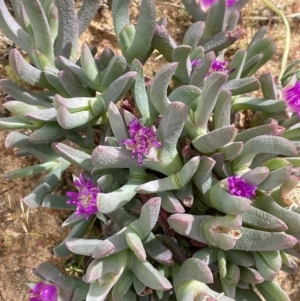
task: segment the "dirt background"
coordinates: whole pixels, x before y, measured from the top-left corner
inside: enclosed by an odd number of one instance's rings
[[[39,176],[14,180],[0,179],[0,297],[0,301],[23,301],[28,300],[28,291],[27,282],[38,281],[31,272],[32,268],[42,262],[50,260],[60,266],[64,271],[64,262],[52,254],[52,248],[62,241],[67,232],[60,227],[66,215],[58,210],[40,209],[29,209],[22,205],[22,197],[26,196],[37,184],[41,180]],[[272,61],[266,64],[264,70],[279,75],[280,63],[284,46],[285,31],[281,20],[259,0],[251,1],[244,10],[240,24],[244,30],[243,38],[232,46],[228,56],[230,61],[230,53],[247,45],[258,28],[264,25],[269,25],[268,35],[274,38],[277,43],[278,49]],[[95,19],[81,37],[81,40],[98,47],[99,54],[107,45],[119,53],[113,29],[110,5],[104,5],[97,13]],[[180,1],[170,0],[165,2],[156,0],[157,8],[157,17],[167,16],[169,23],[169,30],[172,37],[179,42],[192,21],[185,12]],[[300,56],[300,2],[296,0],[272,0],[276,7],[287,15],[291,26],[292,34],[291,50],[289,54],[289,63]],[[7,132],[3,130],[0,134],[0,173],[35,164],[37,160],[31,157],[19,158],[14,155],[13,151],[5,149],[4,143]],[[293,275],[281,273],[277,279],[293,301],[300,301],[300,273]],[[8,51],[15,45],[0,33],[0,78],[13,77],[8,67]],[[153,70],[157,71],[165,63],[163,59],[158,58],[158,53],[154,53],[151,59],[146,65],[146,75],[151,76]],[[71,171],[67,169],[61,184],[58,188],[58,192],[65,194],[67,190],[73,190]],[[138,5],[139,1],[134,0],[131,4],[132,8],[131,13],[132,23],[136,22],[139,10]],[[0,117],[7,116],[8,112],[0,105]],[[0,103],[4,101],[2,91]]]

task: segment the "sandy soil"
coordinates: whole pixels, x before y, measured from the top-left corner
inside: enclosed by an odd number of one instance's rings
[[[29,193],[37,184],[40,180],[40,176],[15,180],[5,180],[0,178],[0,255],[1,259],[0,270],[0,299],[5,301],[28,300],[28,289],[25,283],[37,280],[31,272],[32,268],[44,261],[51,260],[64,269],[64,262],[53,255],[51,249],[59,243],[65,236],[67,232],[60,227],[66,215],[58,210],[39,209],[35,210],[25,208],[20,200]],[[284,40],[285,34],[283,25],[281,20],[275,17],[273,13],[258,0],[253,0],[245,9],[240,25],[245,29],[243,39],[233,46],[233,50],[243,47],[250,41],[257,28],[263,25],[269,25],[269,34],[277,41],[278,50],[272,61],[266,65],[265,70],[275,73],[279,73],[281,55],[284,48]],[[111,20],[111,12],[108,7],[104,7],[98,11],[96,18],[82,36],[82,41],[86,41],[90,45],[98,46],[98,53],[105,47],[110,46],[118,52],[116,40]],[[169,28],[173,38],[180,41],[191,20],[180,7],[180,1],[172,0],[163,2],[157,0],[157,17],[167,15],[169,22]],[[289,16],[293,38],[289,57],[289,61],[299,58],[300,48],[300,5],[297,0],[273,0],[277,7]],[[12,151],[5,149],[4,143],[7,132],[3,131],[0,134],[0,173],[34,164],[37,160],[31,157],[21,158],[16,157]],[[298,301],[300,293],[300,273],[296,275],[288,275],[282,272],[278,279],[290,297],[292,301]],[[0,34],[0,79],[11,75],[8,69],[4,67],[8,64],[7,55],[13,45],[8,39]],[[150,76],[153,70],[157,71],[164,62],[162,59],[157,59],[157,52],[146,65],[146,74]],[[72,189],[71,171],[67,170],[58,191],[64,194],[68,189]],[[134,23],[138,13],[138,1],[132,1],[132,19]],[[0,106],[0,116],[7,116],[7,112]]]

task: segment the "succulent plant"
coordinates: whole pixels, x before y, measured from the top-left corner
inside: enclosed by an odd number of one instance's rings
[[[10,52],[10,64],[17,75],[29,84],[45,89],[38,94],[7,80],[2,80],[0,84],[9,96],[4,105],[14,116],[0,119],[0,129],[29,129],[29,135],[13,131],[7,135],[6,147],[18,149],[17,155],[30,154],[41,158],[43,163],[3,174],[5,178],[23,177],[46,172],[45,178],[24,201],[30,207],[42,206],[76,211],[61,225],[71,229],[65,240],[53,250],[57,256],[64,257],[73,253],[81,256],[80,267],[86,273],[81,280],[62,276],[60,271],[49,263],[42,263],[34,272],[43,280],[31,288],[31,301],[43,300],[46,293],[54,300],[197,300],[201,301],[260,300],[255,288],[269,301],[290,300],[274,280],[280,270],[293,274],[298,267],[290,255],[300,258],[299,171],[299,70],[294,70],[298,62],[289,65],[278,84],[268,72],[257,79],[253,76],[274,54],[276,47],[271,38],[265,36],[267,28],[261,27],[247,48],[237,50],[229,63],[224,58],[224,53],[242,34],[237,24],[241,10],[249,0],[225,1],[181,1],[195,21],[184,35],[182,45],[177,45],[167,32],[166,18],[156,21],[154,0],[142,0],[139,19],[135,28],[129,21],[129,0],[113,0],[112,9],[114,26],[122,56],[107,48],[98,56],[95,49],[83,43],[78,61],[78,37],[90,21],[101,2],[85,0],[76,16],[74,1],[12,0],[16,21],[9,13],[4,3],[0,0],[0,28],[28,55],[29,63],[16,48]],[[63,173],[72,164],[82,168],[82,174],[73,177],[77,192],[71,191],[65,196],[52,193]],[[145,80],[143,66],[155,48],[169,62],[158,71],[150,82]],[[238,127],[241,111],[253,111],[253,119],[249,128]],[[101,228],[101,238],[83,238],[94,221]],[[122,97],[127,92],[131,93],[135,107],[122,105]],[[260,89],[263,95],[259,98],[250,94]]]

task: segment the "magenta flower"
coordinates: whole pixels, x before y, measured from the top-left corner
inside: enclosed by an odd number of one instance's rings
[[[214,3],[218,1],[219,0],[200,0],[199,3],[202,10],[207,11]],[[238,0],[227,0],[227,7],[230,7],[234,5],[237,1]]]
[[[300,81],[296,81],[295,85],[291,87],[286,87],[282,90],[282,94],[285,101],[286,100],[288,107],[288,109],[292,112],[297,112],[300,119]]]
[[[226,61],[222,61],[216,58],[215,58],[212,63],[211,67],[207,75],[207,77],[213,72],[228,72],[227,63]],[[198,67],[201,61],[201,59],[195,59],[197,60],[192,60],[191,63],[194,68]]]
[[[77,188],[78,192],[67,192],[67,196],[71,198],[67,203],[77,205],[76,214],[78,216],[85,215],[87,220],[91,215],[95,215],[98,211],[96,203],[97,199],[97,194],[102,191],[92,182],[90,178],[84,179],[81,173],[78,178],[73,182]]]
[[[214,59],[214,60],[211,66],[211,72],[215,72],[219,71],[224,72],[228,72],[227,65],[226,67],[227,63],[228,62],[217,60],[219,59]]]
[[[238,0],[227,0],[227,7],[230,7],[234,5],[237,1]]]
[[[199,63],[200,65],[201,59],[195,59],[197,60],[192,60],[191,63],[194,68],[198,67]]]
[[[131,139],[125,139],[120,142],[120,145],[124,145],[128,150],[132,150],[132,157],[138,156],[138,162],[141,166],[143,163],[143,155],[148,155],[152,148],[161,148],[161,143],[157,141],[155,127],[148,127],[142,126],[139,122],[137,118],[134,118],[129,124],[129,132]]]
[[[251,185],[246,182],[243,178],[240,178],[235,175],[231,177],[230,177],[227,179],[229,187],[229,190],[232,195],[240,196],[248,198],[251,198],[255,196],[257,187],[255,185]]]
[[[38,282],[34,287],[34,288],[29,291],[30,295],[30,297],[29,301],[57,301],[58,297],[58,289],[55,285],[43,282]]]

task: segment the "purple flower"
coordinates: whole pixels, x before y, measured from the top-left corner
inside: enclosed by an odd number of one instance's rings
[[[248,198],[251,198],[255,196],[257,187],[255,185],[251,185],[246,182],[243,178],[240,178],[235,175],[233,176],[228,178],[228,180],[229,190],[232,195],[240,196]]]
[[[206,77],[207,77],[213,72],[224,72],[228,73],[227,63],[226,61],[222,61],[216,58],[213,61],[209,71]],[[194,68],[198,67],[201,61],[201,59],[195,59],[197,60],[192,60],[191,63]]]
[[[207,11],[214,3],[218,1],[219,0],[200,0],[199,3],[201,7],[202,10]],[[227,0],[227,7],[230,7],[234,5],[237,1],[238,0]]]
[[[153,147],[156,148],[161,148],[161,143],[157,141],[155,127],[148,127],[142,126],[139,122],[137,118],[134,118],[129,124],[129,132],[131,139],[125,139],[120,142],[120,145],[124,145],[128,150],[132,150],[132,157],[138,156],[138,162],[141,166],[143,163],[143,155],[148,155],[150,151]]]
[[[198,67],[199,63],[200,65],[201,59],[195,59],[197,60],[192,60],[191,63],[194,68]]]
[[[92,182],[90,178],[84,179],[82,174],[80,174],[78,179],[75,180],[74,183],[77,188],[78,192],[67,192],[67,196],[71,198],[67,203],[77,205],[76,214],[78,216],[85,215],[87,220],[91,215],[95,215],[98,211],[96,203],[97,199],[97,194],[102,191]]]
[[[300,119],[300,81],[296,81],[295,85],[291,87],[286,87],[282,90],[282,94],[285,101],[286,100],[288,107],[288,109],[292,112],[297,112]]]
[[[227,0],[227,7],[230,7],[234,5],[237,1],[238,0]]]
[[[58,297],[58,289],[55,285],[43,282],[38,282],[34,287],[34,288],[29,291],[30,295],[30,297],[29,301],[57,301]]]
[[[210,72],[215,72],[219,71],[224,72],[228,72],[227,65],[226,67],[227,63],[226,61],[221,61],[217,59],[214,59],[210,69],[212,71]]]

